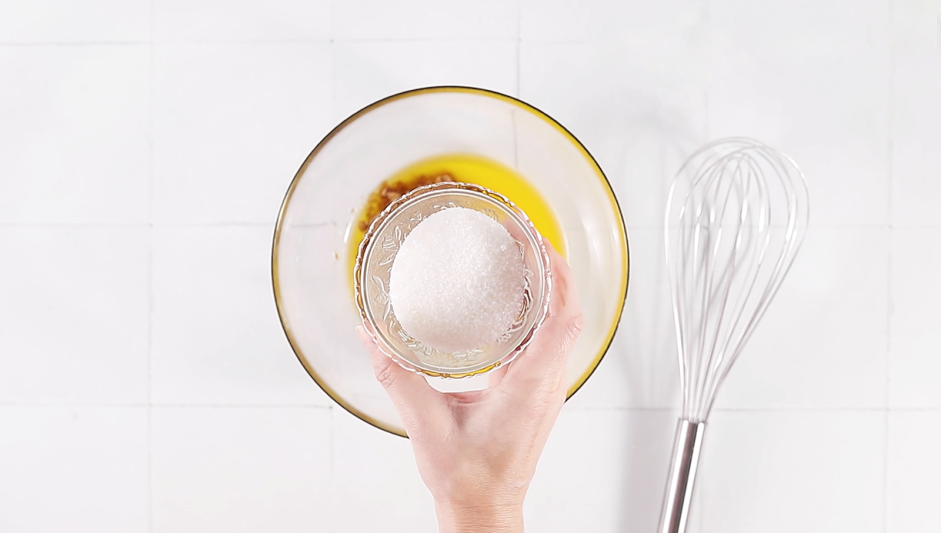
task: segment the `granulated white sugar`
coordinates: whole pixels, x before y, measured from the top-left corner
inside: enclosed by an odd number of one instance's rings
[[[391,270],[390,295],[393,311],[404,330],[415,339],[429,347],[448,352],[460,352],[485,346],[494,342],[509,329],[521,310],[524,290],[524,263],[519,247],[506,228],[486,215],[471,209],[456,207],[437,212],[419,223],[405,239],[396,256]]]

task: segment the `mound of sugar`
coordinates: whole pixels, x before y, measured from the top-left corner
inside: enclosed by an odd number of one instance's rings
[[[524,263],[518,246],[505,227],[482,213],[471,209],[455,207],[438,212],[419,223],[405,239],[394,260],[390,280],[390,297],[394,313],[405,331],[414,338],[427,346],[446,352],[459,352],[481,347],[494,342],[509,329],[521,310],[524,290]]]

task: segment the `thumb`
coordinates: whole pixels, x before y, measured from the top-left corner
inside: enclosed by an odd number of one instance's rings
[[[422,375],[405,369],[380,350],[373,339],[363,326],[356,326],[357,335],[370,354],[372,364],[376,378],[386,391],[400,416],[408,434],[421,431],[436,420],[444,420],[445,403],[441,394],[430,386]]]
[[[551,262],[552,290],[549,303],[550,309],[547,317],[532,342],[515,362],[509,365],[501,385],[508,389],[527,394],[540,390],[564,395],[566,365],[569,354],[584,324],[584,319],[578,300],[574,277],[570,268],[562,257],[547,244]]]

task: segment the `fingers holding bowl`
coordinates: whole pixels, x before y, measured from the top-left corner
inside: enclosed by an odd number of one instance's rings
[[[546,247],[550,257],[552,286],[547,317],[536,334],[532,342],[508,370],[503,382],[509,387],[527,389],[548,387],[553,391],[560,390],[564,392],[565,370],[568,355],[583,326],[584,322],[571,270],[565,261],[547,241]]]

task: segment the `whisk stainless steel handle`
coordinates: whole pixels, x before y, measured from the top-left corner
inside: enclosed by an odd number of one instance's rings
[[[678,423],[663,507],[660,532],[665,533],[672,533],[685,531],[688,519],[693,486],[697,472],[705,423],[696,423],[680,419]]]
[[[748,138],[730,138],[711,143],[692,155],[680,169],[670,189],[665,218],[666,261],[671,285],[678,353],[683,412],[677,430],[660,523],[659,533],[683,533],[686,528],[706,422],[721,384],[777,292],[803,240],[808,221],[809,196],[804,175],[793,160],[781,152]]]

